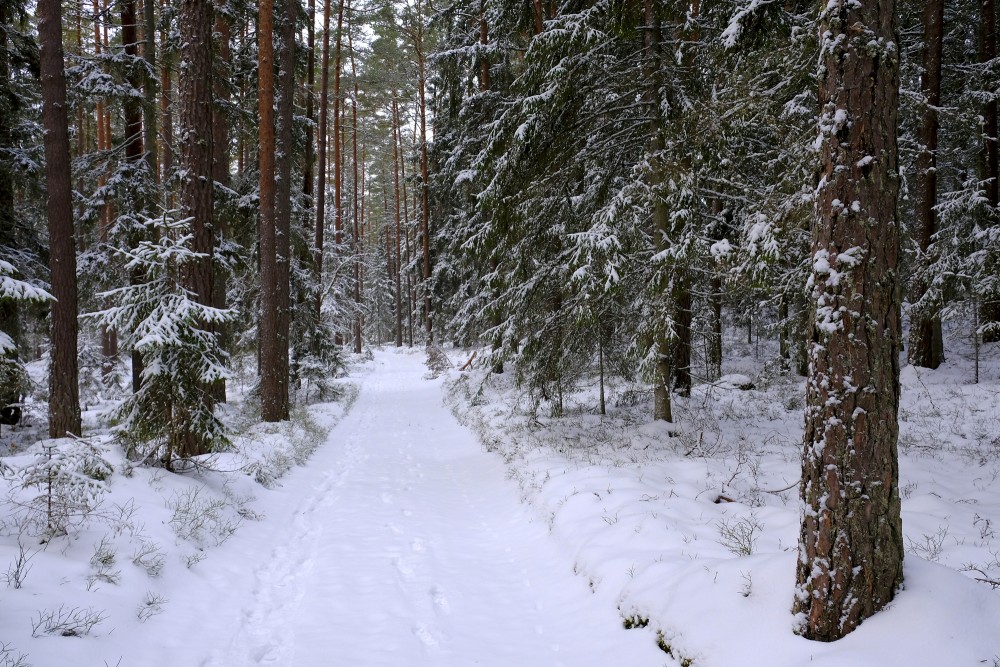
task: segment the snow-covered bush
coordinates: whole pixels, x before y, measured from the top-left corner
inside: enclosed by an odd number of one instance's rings
[[[19,487],[11,498],[11,504],[22,512],[16,517],[19,530],[48,538],[69,533],[71,529],[80,527],[97,512],[107,488],[107,481],[113,473],[112,466],[103,458],[99,449],[85,439],[60,439],[42,442],[34,460],[22,468],[6,472],[15,478]],[[39,492],[35,495],[29,495],[32,489]]]
[[[209,393],[211,383],[227,377],[226,354],[221,348],[215,328],[232,318],[231,311],[218,309],[201,303],[185,283],[185,271],[203,256],[191,249],[190,219],[179,220],[169,211],[160,218],[145,220],[150,233],[136,248],[116,250],[126,259],[125,271],[140,272],[146,277],[142,283],[110,290],[101,295],[111,306],[91,315],[119,333],[125,346],[141,353],[144,363],[141,388],[121,404],[113,415],[119,421],[116,430],[132,458],[144,461],[158,459],[169,468],[175,457],[196,454],[189,445],[192,441],[208,445],[197,449],[221,449],[228,441],[226,428],[215,415]]]
[[[26,376],[17,354],[17,342],[9,334],[0,329],[0,424],[16,424],[20,417],[20,401],[26,386]],[[27,301],[42,302],[51,300],[52,296],[44,290],[16,277],[15,267],[11,263],[0,259],[0,307],[6,301]]]

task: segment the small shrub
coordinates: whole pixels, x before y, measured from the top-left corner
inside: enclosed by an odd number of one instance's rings
[[[37,551],[29,553],[19,538],[18,543],[18,555],[10,564],[4,576],[8,586],[17,589],[21,588],[27,576],[31,569],[30,561],[37,553]]]
[[[107,618],[104,612],[90,608],[83,609],[78,607],[70,608],[60,605],[59,609],[37,611],[38,617],[32,621],[32,636],[36,638],[45,635],[55,635],[67,637],[75,637],[88,635],[93,629]]]
[[[91,565],[94,569],[93,573],[88,576],[88,590],[99,582],[115,585],[120,584],[121,571],[114,568],[117,562],[117,554],[105,535],[95,546],[94,552],[90,560]]]
[[[734,519],[724,518],[716,523],[720,536],[719,543],[736,556],[748,556],[753,554],[757,540],[763,528],[753,513],[746,516]]]
[[[231,504],[227,499],[201,497],[201,487],[193,487],[176,495],[168,503],[168,507],[174,511],[169,523],[179,538],[201,545],[208,544],[220,545],[235,533],[243,519],[237,512],[230,512]]]
[[[0,642],[0,667],[32,667],[27,661],[28,656],[22,653],[16,652],[16,650],[11,644]]]
[[[160,575],[165,564],[165,558],[163,553],[157,544],[148,540],[143,540],[132,556],[132,563],[137,566],[145,570],[148,576],[155,578]]]
[[[151,591],[147,591],[143,599],[137,607],[136,611],[136,615],[139,621],[143,623],[153,616],[163,613],[163,606],[168,600],[162,596]]]

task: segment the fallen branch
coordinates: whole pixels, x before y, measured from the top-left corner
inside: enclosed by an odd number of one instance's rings
[[[477,355],[478,350],[474,350],[472,355],[464,365],[460,367],[459,371],[467,371],[471,366],[473,362]]]

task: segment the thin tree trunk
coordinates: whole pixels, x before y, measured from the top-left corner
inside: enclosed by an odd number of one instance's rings
[[[306,133],[306,140],[302,191],[305,197],[307,210],[311,206],[314,191],[313,180],[314,176],[313,169],[316,156],[315,151],[315,137],[316,131],[312,129],[315,123],[315,25],[316,7],[315,0],[309,0],[307,16],[307,67],[305,91],[306,117],[309,123]]]
[[[871,0],[859,3],[828,4],[821,17],[822,38],[819,81],[821,171],[812,241],[812,308],[809,338],[809,372],[800,495],[806,509],[802,515],[794,612],[801,620],[799,631],[808,639],[832,641],[843,637],[890,602],[902,581],[903,541],[898,490],[897,417],[899,398],[900,290],[897,271],[900,248],[896,205],[899,188],[896,135],[898,85],[894,0]]]
[[[544,29],[543,20],[544,18],[543,13],[542,0],[533,0],[533,14],[535,35],[540,34]]]
[[[660,22],[657,13],[656,0],[644,0],[645,31],[643,36],[647,87],[647,104],[651,110],[649,153],[654,163],[649,180],[650,188],[653,192],[652,213],[652,228],[656,252],[665,251],[666,235],[669,229],[669,214],[660,192],[663,180],[659,154],[664,150],[663,123],[659,109],[657,75],[660,58]],[[672,337],[661,323],[655,339],[656,355],[654,385],[654,419],[672,422],[672,415],[670,394],[672,353],[671,349]],[[669,306],[668,285],[664,284],[659,287],[667,302],[664,306]]]
[[[395,192],[394,196],[395,206],[395,282],[396,292],[395,296],[396,306],[396,347],[402,347],[403,341],[402,306],[401,300],[402,296],[400,242],[401,225],[400,196],[400,166],[401,160],[399,144],[400,140],[400,132],[398,108],[397,100],[394,95],[392,100],[394,156]]]
[[[49,404],[49,435],[53,438],[82,434],[79,399],[77,346],[78,338],[77,309],[76,246],[73,216],[66,86],[62,42],[61,0],[39,0],[37,5],[42,101],[43,138],[46,163],[47,213],[50,248],[51,289],[55,300],[50,306],[51,327],[50,332],[51,354]]]
[[[998,103],[992,96],[983,108],[985,143],[985,186],[988,205],[988,224],[992,226],[1000,223],[1000,212],[997,207],[1000,202],[1000,145],[998,145]],[[995,60],[997,55],[995,0],[982,0],[982,11],[980,29],[980,59],[982,63],[989,63]],[[990,297],[981,304],[981,325],[999,325],[987,328],[982,335],[983,342],[1000,342],[1000,301],[995,297]]]
[[[173,125],[172,102],[172,54],[170,50],[167,32],[165,27],[160,33],[161,55],[160,113],[162,126],[162,136],[161,140],[162,152],[162,157],[160,177],[162,182],[166,184],[170,181],[173,170]],[[169,0],[161,0],[161,9],[166,7]],[[169,195],[167,205],[170,206]]]
[[[320,113],[318,135],[318,182],[316,190],[316,215],[314,261],[318,291],[315,304],[317,320],[320,316],[322,295],[322,272],[324,245],[327,166],[327,143],[329,108],[330,18],[330,0],[324,0],[323,39],[323,49],[321,75]],[[338,0],[338,40],[343,26],[344,0]]]
[[[123,101],[125,124],[124,152],[126,161],[137,167],[142,159],[144,152],[142,118],[143,111],[142,104],[138,98],[128,97]],[[126,0],[122,5],[122,41],[127,55],[137,59],[139,55],[139,42],[137,27],[138,19],[135,0]],[[134,392],[141,387],[144,364],[141,352],[135,350],[131,351],[132,364],[132,383]],[[129,273],[129,283],[134,286],[145,283],[145,272],[138,268]],[[130,73],[128,80],[129,85],[137,90],[147,83],[135,73]],[[129,239],[129,245],[134,248],[140,241],[139,233],[132,233]],[[113,354],[117,357],[117,339],[112,344]],[[155,173],[155,168],[149,171],[151,178]],[[146,84],[144,94],[150,93]],[[109,333],[116,338],[116,332]]]
[[[944,10],[944,0],[926,0],[923,18],[925,39],[922,84],[922,91],[926,99],[920,131],[920,149],[916,162],[916,206],[915,235],[922,261],[926,265],[928,252],[937,228],[936,210],[937,196],[936,159],[938,144],[938,108],[940,104]],[[927,289],[926,280],[914,280],[911,302],[917,305],[912,312],[909,360],[913,365],[936,369],[944,360],[943,338],[939,304],[919,304]]]
[[[361,286],[361,223],[359,219],[359,177],[357,107],[359,98],[358,82],[352,38],[348,30],[348,44],[350,55],[352,76],[354,91],[352,102],[352,123],[353,209],[352,213],[353,229],[352,252],[353,268],[355,312],[353,331],[354,345],[354,351],[357,355],[362,353]]]
[[[422,2],[418,1],[417,6],[419,15],[418,32],[418,42],[416,50],[418,63],[418,85],[420,116],[421,174],[421,218],[424,307],[427,345],[433,344],[433,316],[431,292],[430,225],[429,218],[430,201],[428,151],[426,113],[426,65],[423,49],[423,21]]]
[[[183,0],[180,10],[179,25],[181,43],[185,45],[184,57],[184,75],[179,82],[180,113],[179,117],[180,133],[179,147],[183,176],[178,184],[181,216],[191,219],[192,250],[201,256],[186,266],[183,278],[184,286],[191,291],[199,304],[212,306],[213,300],[214,211],[213,144],[213,69],[212,46],[213,11],[212,0]],[[186,457],[207,453],[210,445],[203,434],[190,431],[182,417],[179,456]],[[213,407],[212,394],[207,388],[202,393],[202,403],[210,411]],[[174,405],[174,410],[186,410],[187,406]]]
[[[480,91],[483,92],[490,90],[491,86],[490,73],[490,63],[489,58],[486,52],[489,42],[489,32],[488,25],[485,14],[485,0],[481,0],[480,4],[479,43],[482,48],[480,55],[479,66],[479,83]]]
[[[232,59],[230,21],[225,12],[225,0],[216,0],[214,32],[217,37],[217,61],[216,76],[213,83],[215,101],[212,125],[213,180],[225,189],[231,186],[230,125],[225,106],[231,99],[230,87],[226,79],[225,68]],[[226,268],[220,263],[214,265],[213,286],[213,307],[220,309],[226,309],[228,285]],[[216,229],[220,242],[230,237],[228,210],[227,206],[224,210],[215,209]],[[227,399],[226,379],[222,378],[212,383],[211,391],[214,402],[225,403]],[[229,326],[224,323],[216,326],[221,348],[228,350],[231,345]]]

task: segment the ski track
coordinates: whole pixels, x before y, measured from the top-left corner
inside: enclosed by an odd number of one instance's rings
[[[359,400],[306,467],[287,477],[285,486],[305,485],[289,523],[276,530],[273,551],[254,568],[252,604],[242,612],[236,635],[203,664],[218,667],[268,667],[468,665],[579,667],[617,664],[638,667],[670,662],[645,631],[625,631],[611,601],[592,595],[585,582],[571,573],[572,564],[518,500],[500,462],[482,451],[476,439],[443,407],[440,381],[428,381],[422,355],[382,353],[375,358],[383,365],[363,380]]]

